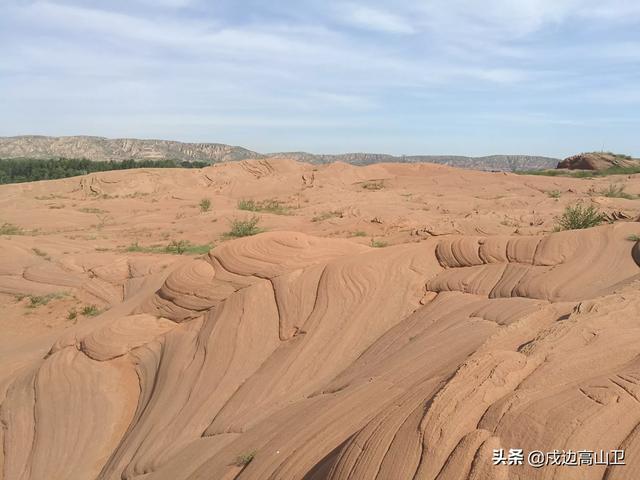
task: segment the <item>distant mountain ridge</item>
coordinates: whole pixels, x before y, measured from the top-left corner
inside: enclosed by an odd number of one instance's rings
[[[539,156],[521,155],[495,155],[476,157],[449,155],[424,155],[396,156],[385,154],[361,153],[353,153],[334,155],[312,154],[301,152],[287,152],[273,155],[311,163],[329,163],[339,161],[355,165],[365,165],[384,162],[393,163],[431,163],[442,164],[460,168],[465,168],[479,170],[491,170],[508,171],[529,170],[550,169],[555,168],[560,160],[555,158]]]
[[[314,154],[303,152],[291,152],[263,154],[240,147],[217,143],[187,143],[163,140],[121,139],[110,139],[102,137],[85,136],[52,137],[42,136],[17,136],[13,137],[0,137],[0,158],[53,158],[57,157],[74,158],[86,158],[93,161],[122,160],[151,160],[202,161],[213,163],[250,159],[260,159],[278,157],[319,164],[339,161],[356,165],[365,165],[374,163],[389,162],[417,163],[422,162],[444,164],[457,167],[481,170],[499,170],[504,171],[546,169],[556,167],[560,159],[539,156],[517,155],[495,155],[480,157],[452,156],[448,155],[426,155],[398,156],[370,153],[351,153],[334,155]]]

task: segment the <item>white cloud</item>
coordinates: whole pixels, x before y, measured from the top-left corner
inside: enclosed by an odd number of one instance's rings
[[[430,124],[445,129],[445,122],[433,121],[443,115],[471,117],[474,109],[496,113],[486,125],[509,113],[515,101],[521,112],[567,109],[531,123],[572,125],[571,107],[581,119],[587,104],[622,109],[632,102],[637,106],[638,45],[626,23],[639,20],[640,6],[636,1],[564,0],[428,0],[350,0],[283,0],[271,3],[254,0],[158,0],[115,0],[107,4],[94,0],[11,1],[0,19],[0,86],[2,109],[36,127],[47,109],[57,114],[64,110],[71,131],[74,117],[81,127],[88,116],[101,120],[100,128],[121,116],[120,128],[151,128],[155,117],[165,133],[173,122],[205,132],[207,127],[230,134],[246,127],[280,129],[299,124],[296,133],[339,126],[345,144],[349,138],[365,138],[368,128],[393,126],[396,132]],[[211,133],[219,140],[226,140],[225,134]],[[585,32],[597,30],[592,41]]]
[[[344,9],[339,10],[339,14],[342,16],[342,20],[355,26],[370,30],[389,33],[400,34],[410,34],[415,32],[414,29],[407,20],[399,16],[386,11],[377,9],[362,5],[350,4]]]

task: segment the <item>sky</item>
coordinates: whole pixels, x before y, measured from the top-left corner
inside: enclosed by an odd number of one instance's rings
[[[0,136],[32,134],[151,138],[239,145],[261,152],[304,151],[318,153],[373,152],[397,154],[530,154],[563,157],[582,151],[607,150],[640,156],[640,0],[219,0],[48,0],[0,0]]]

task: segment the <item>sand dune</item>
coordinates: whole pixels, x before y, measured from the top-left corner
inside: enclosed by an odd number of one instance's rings
[[[73,479],[182,480],[211,479],[436,479],[635,479],[640,468],[640,290],[640,226],[626,220],[585,230],[553,233],[554,217],[577,199],[596,203],[602,210],[638,217],[637,201],[598,195],[610,181],[623,182],[628,192],[640,192],[638,176],[588,180],[463,171],[433,165],[313,166],[284,161],[246,161],[200,170],[109,172],[80,178],[0,187],[1,220],[22,228],[24,235],[1,236],[0,286],[5,332],[0,342],[1,479],[6,480]],[[625,451],[626,466],[493,465],[494,449]],[[264,233],[234,240],[223,238],[227,219],[251,214],[237,209],[238,199],[277,199],[288,213],[259,212]],[[213,245],[208,254],[191,257],[126,248],[181,238]],[[46,304],[34,306],[16,295],[44,296],[59,293]],[[212,199],[212,211],[200,212],[196,204],[203,196]],[[103,312],[94,316],[79,313],[89,303]]]

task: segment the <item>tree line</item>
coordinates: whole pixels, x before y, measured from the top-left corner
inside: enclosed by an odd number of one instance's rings
[[[161,160],[151,160],[93,161],[88,159],[58,158],[42,159],[28,158],[0,159],[0,184],[6,184],[65,178],[96,172],[142,168],[200,168],[210,165],[206,162],[196,161],[190,162],[167,159]]]

